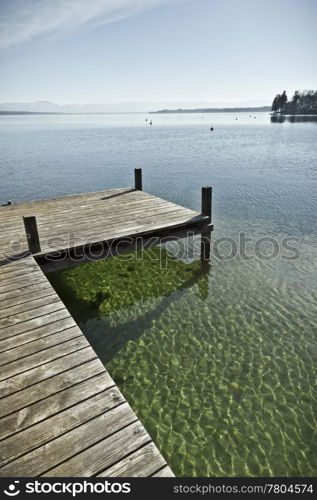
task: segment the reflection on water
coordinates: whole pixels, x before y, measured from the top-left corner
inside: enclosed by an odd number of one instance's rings
[[[316,326],[317,308],[316,293],[300,284],[290,286],[274,273],[272,263],[236,260],[225,262],[213,261],[211,266],[201,267],[200,259],[187,263],[169,257],[165,249],[152,248],[145,251],[141,259],[138,253],[93,263],[51,274],[50,279],[111,374],[177,475],[190,476],[315,476],[317,472],[316,446],[317,428],[316,364],[317,358]]]
[[[277,114],[275,115],[271,115],[271,123],[282,123],[286,121],[293,123],[308,122],[317,122],[317,115],[289,115]]]

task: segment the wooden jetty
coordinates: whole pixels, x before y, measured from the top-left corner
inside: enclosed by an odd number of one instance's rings
[[[57,476],[61,477],[118,476],[151,476],[155,477],[174,476],[170,468],[79,328],[45,276],[38,262],[65,257],[75,251],[82,251],[92,246],[142,237],[146,239],[154,235],[178,234],[189,229],[200,232],[206,240],[211,230],[211,188],[203,188],[202,214],[195,212],[143,192],[141,170],[135,169],[135,187],[28,202],[0,208],[0,476],[13,477]]]

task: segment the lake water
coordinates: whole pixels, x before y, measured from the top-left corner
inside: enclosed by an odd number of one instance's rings
[[[123,392],[177,475],[224,476],[313,476],[317,474],[317,217],[317,122],[271,123],[269,114],[208,114],[160,115],[0,116],[1,151],[1,173],[0,200],[18,201],[133,185],[133,168],[143,167],[144,190],[199,211],[201,186],[211,184],[214,190],[213,217],[213,255],[209,266],[201,266],[196,237],[183,243],[191,257],[186,260],[169,259],[164,249],[157,249],[139,259],[110,259],[49,275],[51,280]],[[247,258],[242,255],[241,233],[251,239],[246,246]],[[166,269],[162,269],[155,257],[166,260]],[[152,127],[145,121],[146,116],[154,121]],[[173,244],[167,249],[173,253],[176,248]]]

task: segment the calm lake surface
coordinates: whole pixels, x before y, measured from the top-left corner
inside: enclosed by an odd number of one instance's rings
[[[26,116],[0,116],[1,161],[0,201],[18,201],[133,185],[133,168],[143,167],[144,190],[199,211],[201,186],[211,184],[214,190],[213,217],[215,228],[213,235],[213,256],[209,267],[200,265],[198,238],[190,238],[182,243],[189,258],[171,259],[162,247],[137,259],[115,258],[51,274],[50,279],[176,474],[192,476],[317,476],[317,122],[271,123],[269,114],[239,114],[130,115]],[[246,246],[247,259],[241,250],[241,232],[251,239]],[[167,249],[174,255],[178,247],[172,243]],[[146,116],[154,121],[152,127],[145,122]]]

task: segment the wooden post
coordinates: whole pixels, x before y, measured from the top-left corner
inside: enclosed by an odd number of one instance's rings
[[[212,231],[208,230],[207,231],[201,234],[201,259],[202,263],[205,263],[210,261],[211,253],[211,232]]]
[[[31,254],[37,253],[41,251],[37,225],[35,216],[28,216],[23,218],[27,238],[29,250]]]
[[[134,169],[135,175],[135,190],[142,190],[142,169],[140,168],[136,168]]]
[[[208,216],[209,220],[209,222],[211,222],[212,214],[212,187],[208,186],[204,186],[203,188],[202,186],[202,215],[207,216]]]
[[[211,222],[212,216],[212,187],[208,186],[204,186],[202,189],[202,215],[207,216],[208,218],[208,224],[212,223]],[[211,230],[207,228],[201,235],[201,260],[204,262],[209,262],[210,258],[211,246]]]

